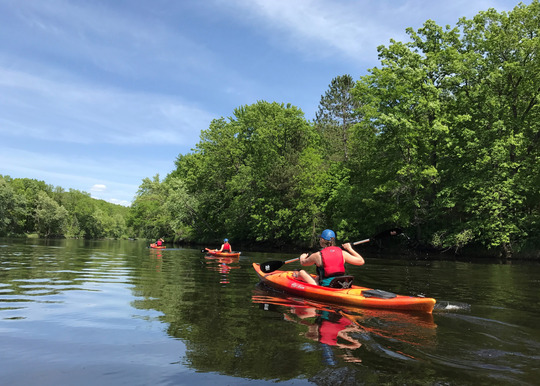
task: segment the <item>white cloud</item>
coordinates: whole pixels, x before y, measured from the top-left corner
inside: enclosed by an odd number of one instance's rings
[[[126,200],[122,200],[114,199],[115,198],[108,200],[107,201],[117,205],[128,206],[132,205],[131,204],[131,202]]]
[[[192,105],[187,104],[177,98],[156,94],[131,92],[91,85],[81,81],[68,83],[65,79],[61,81],[0,67],[0,95],[0,108],[2,112],[0,130],[4,135],[11,135],[28,138],[76,143],[144,144],[155,141],[156,137],[171,144],[191,146],[195,143],[201,130],[206,129],[213,118],[212,114]]]
[[[106,185],[102,184],[94,184],[90,189],[91,192],[102,192],[106,190],[107,189]]]
[[[383,2],[356,2],[309,0],[301,1],[275,0],[271,1],[261,0],[237,0],[235,5],[251,15],[244,19],[260,28],[266,30],[268,38],[273,41],[276,46],[286,45],[308,57],[314,58],[328,58],[336,55],[361,62],[365,62],[367,54],[371,60],[376,54],[376,47],[382,42],[388,41],[390,37],[403,36],[405,31],[387,23],[392,15]],[[375,16],[386,11],[386,22]]]
[[[454,26],[462,16],[470,18],[482,10],[486,10],[491,7],[500,11],[512,9],[517,3],[511,1],[475,0],[457,0],[450,2],[441,2],[429,0],[388,0],[384,1],[362,0],[358,1],[340,0],[329,1],[325,0],[227,0],[235,5],[241,12],[237,12],[239,21],[246,23],[266,32],[266,37],[279,47],[285,45],[309,58],[331,58],[339,55],[339,60],[348,59],[360,64],[368,62],[375,63],[377,59],[377,46],[388,45],[391,40],[409,41],[405,29],[409,27],[416,29],[420,28],[426,20],[431,19],[441,26],[449,25]]]

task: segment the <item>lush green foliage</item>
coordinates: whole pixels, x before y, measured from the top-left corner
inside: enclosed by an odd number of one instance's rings
[[[489,9],[470,20],[461,19],[454,28],[428,21],[418,30],[407,29],[410,40],[379,47],[380,65],[355,82],[349,74],[335,77],[321,100],[315,121],[308,122],[298,107],[262,101],[235,109],[232,117],[213,120],[191,153],[178,156],[175,170],[160,182],[159,176],[144,179],[127,216],[128,209],[93,199],[86,193],[50,187],[41,181],[0,177],[0,236],[36,232],[45,237],[125,237],[128,227],[139,237],[218,243],[226,236],[234,242],[280,245],[309,245],[323,228],[333,228],[341,240],[359,239],[391,226],[401,226],[423,247],[456,250],[473,245],[496,250],[507,256],[522,248],[540,244],[540,36],[540,2],[535,0],[508,13]]]
[[[8,176],[0,176],[0,236],[16,236],[35,233],[42,237],[76,237],[92,239],[99,238],[118,238],[127,237],[128,231],[125,219],[128,213],[129,208],[94,199],[89,194],[75,190],[65,191],[61,188],[48,185],[44,182],[33,179],[21,178],[13,179]]]
[[[326,155],[329,160],[346,161],[349,159],[350,146],[349,141],[351,128],[356,123],[360,121],[361,116],[358,114],[361,103],[358,99],[354,98],[351,92],[355,84],[351,75],[344,75],[336,77],[332,80],[328,91],[321,98],[318,111],[315,118],[316,127],[324,141]]]
[[[349,74],[334,78],[323,96],[315,122],[307,122],[295,106],[264,102],[235,109],[233,117],[217,119],[201,134],[200,141],[192,152],[178,157],[175,170],[162,182],[145,180],[134,203],[131,224],[144,235],[157,238],[163,234],[187,240],[216,242],[225,236],[237,241],[280,244],[294,243],[307,244],[324,227],[334,228],[342,240],[368,235],[385,227],[400,225],[422,245],[455,250],[474,245],[496,249],[508,256],[526,241],[538,243],[540,206],[539,117],[540,79],[539,2],[535,0],[528,6],[521,4],[508,14],[489,9],[470,20],[461,19],[455,28],[443,28],[428,20],[417,32],[408,28],[409,42],[392,41],[388,47],[378,47],[381,64],[355,83]]]
[[[213,120],[208,130],[201,132],[201,139],[193,153],[178,157],[177,168],[168,178],[165,183],[178,179],[182,180],[190,196],[196,197],[197,205],[193,205],[193,214],[190,218],[192,234],[185,236],[189,239],[216,240],[223,237],[262,243],[269,242],[278,244],[297,239],[305,240],[309,238],[312,228],[320,227],[323,190],[320,183],[326,174],[322,161],[322,151],[319,146],[318,136],[313,127],[303,117],[303,113],[294,106],[262,102],[236,109],[233,118]]]
[[[488,248],[497,247],[508,256],[530,233],[537,234],[539,209],[539,107],[540,79],[538,54],[540,50],[540,7],[537,0],[529,6],[520,5],[508,14],[490,10],[479,14],[472,20],[461,19],[456,28],[444,30],[429,20],[419,31],[407,30],[412,40],[408,43],[392,42],[391,46],[378,48],[383,67],[374,69],[356,85],[355,94],[364,104],[360,109],[365,118],[358,130],[367,125],[377,133],[369,167],[355,170],[368,180],[372,190],[365,198],[378,202],[380,214],[415,230],[419,240],[443,247],[459,248],[470,243],[480,243]]]

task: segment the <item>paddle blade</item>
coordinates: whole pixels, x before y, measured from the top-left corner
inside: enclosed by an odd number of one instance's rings
[[[276,261],[271,261],[265,262],[260,264],[261,271],[265,273],[269,273],[274,271],[278,269],[286,263],[282,261],[274,260]]]
[[[384,231],[372,237],[371,239],[378,239],[393,236],[399,235],[399,234],[403,233],[402,229],[398,228],[393,228]]]

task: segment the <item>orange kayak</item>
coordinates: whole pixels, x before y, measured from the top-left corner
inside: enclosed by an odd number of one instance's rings
[[[149,247],[156,249],[164,249],[167,247],[165,246],[158,246],[154,243],[153,243],[149,245],[151,246]]]
[[[274,288],[309,299],[337,304],[354,306],[359,307],[383,309],[399,311],[410,311],[431,313],[437,300],[430,298],[398,295],[379,290],[353,285],[349,288],[342,289],[325,287],[310,284],[298,279],[293,276],[294,271],[281,271],[277,270],[270,273],[265,273],[261,271],[259,264],[253,262],[253,267],[263,283]]]
[[[242,252],[220,252],[217,250],[212,250],[208,248],[205,248],[205,249],[209,255],[220,257],[239,257],[241,253]]]

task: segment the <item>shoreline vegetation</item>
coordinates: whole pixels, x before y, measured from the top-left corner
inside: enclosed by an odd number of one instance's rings
[[[540,1],[533,0],[530,5],[518,4],[511,12],[498,12],[492,8],[478,13],[472,20],[461,18],[454,27],[442,27],[429,20],[419,30],[407,29],[409,42],[391,41],[389,45],[378,47],[380,64],[355,81],[351,75],[336,75],[321,98],[315,120],[307,120],[301,109],[291,104],[262,101],[236,108],[230,117],[213,120],[190,153],[178,155],[172,171],[162,180],[159,175],[143,179],[130,208],[92,199],[88,193],[52,187],[41,181],[0,176],[0,236],[35,233],[42,237],[165,239],[168,243],[217,245],[224,237],[234,240],[235,247],[244,245],[288,251],[314,247],[320,230],[331,227],[341,240],[361,239],[398,225],[408,235],[407,248],[430,256],[445,255],[540,259],[540,76],[538,56],[540,49]]]
[[[401,241],[386,244],[382,243],[371,245],[367,244],[356,248],[366,258],[384,256],[389,256],[396,258],[419,260],[431,260],[478,261],[491,261],[500,263],[521,262],[540,262],[540,248],[533,248],[518,252],[507,258],[496,251],[478,247],[464,248],[457,253],[452,250],[441,250],[433,248],[420,247],[402,239]],[[62,236],[51,238],[40,237],[37,233],[6,236],[0,236],[0,240],[79,240],[102,241],[137,241],[149,244],[156,241],[152,239],[123,237],[115,238],[108,237],[88,239]],[[286,246],[277,247],[266,244],[254,244],[238,243],[236,249],[247,253],[252,252],[263,253],[267,252],[276,253],[298,254],[317,250],[313,247],[299,246],[286,247]],[[166,242],[167,248],[191,248],[199,250],[209,245],[219,244],[219,240],[204,243],[196,242]]]

